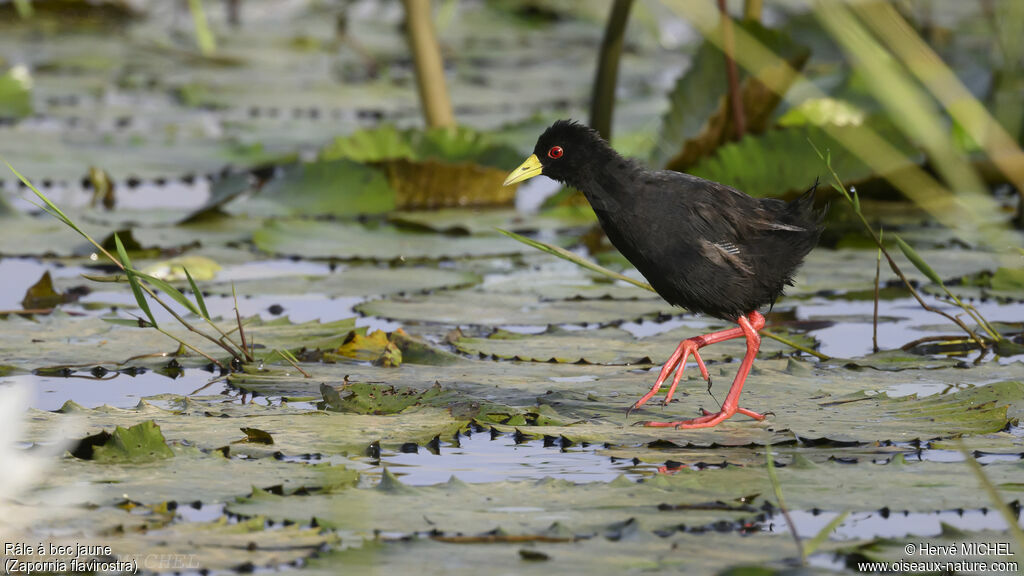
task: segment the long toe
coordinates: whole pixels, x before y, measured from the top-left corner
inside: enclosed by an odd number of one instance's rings
[[[724,413],[718,413],[710,416],[705,416],[695,419],[678,423],[675,427],[678,429],[685,429],[708,428],[716,426],[730,417]]]
[[[763,414],[759,413],[743,408],[737,408],[735,412],[748,416],[756,420],[761,421],[765,419],[768,414],[774,414],[769,412]],[[702,408],[701,410],[704,416],[708,417],[717,415],[718,413],[709,411]]]
[[[652,421],[644,422],[643,425],[647,427],[670,427],[674,428],[687,427],[702,427],[696,425],[711,421],[714,418],[719,416],[719,413],[714,413],[712,414],[708,414],[693,419],[667,422]]]

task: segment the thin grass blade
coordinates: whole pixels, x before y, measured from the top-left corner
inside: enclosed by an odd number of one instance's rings
[[[201,312],[197,306],[192,302],[179,290],[165,281],[152,275],[132,270],[134,274],[144,279],[155,287],[163,292],[194,314],[200,316]]]
[[[831,533],[845,520],[850,511],[843,511],[825,526],[812,538],[803,542],[803,550],[805,557],[814,553],[828,538]]]
[[[196,302],[201,312],[202,317],[209,320],[209,313],[205,303],[205,300],[201,290],[197,286],[191,275],[186,268],[183,268],[190,285],[190,287],[196,299]]]
[[[188,4],[193,20],[195,34],[198,47],[204,56],[211,56],[215,54],[216,50],[216,40],[209,26],[205,13],[202,0],[189,0]]]
[[[85,233],[74,224],[63,212],[60,208],[49,199],[46,195],[41,192],[24,176],[19,172],[8,162],[5,159],[4,162],[10,170],[27,187],[38,197],[43,201],[46,206],[44,209],[52,215],[73,229],[85,237]]]
[[[543,251],[574,263],[580,266],[603,275],[632,284],[633,285],[649,291],[654,292],[654,289],[648,283],[636,280],[608,269],[571,252],[563,248],[534,240],[525,237],[509,231],[498,229],[498,231],[507,236],[528,245]]]
[[[115,232],[114,238],[118,256],[123,266],[133,293],[140,308],[146,315],[153,327],[159,327],[146,299],[138,279],[131,266],[130,260],[122,242]]]
[[[121,283],[127,281],[127,277],[121,274],[107,275],[80,274],[81,277],[92,282],[103,283]]]
[[[56,218],[87,240],[117,265],[121,263],[111,255],[94,239],[79,227],[54,203],[44,194],[37,189],[27,178],[20,173],[8,162],[4,159],[3,161],[8,167],[19,179],[28,188],[39,198],[44,202],[45,207],[40,207],[52,216]]]
[[[931,281],[940,286],[944,285],[941,278],[913,248],[897,235],[892,235],[903,253],[913,265]]]
[[[130,318],[108,317],[101,317],[101,321],[102,320],[108,323],[113,324],[131,327],[143,327],[140,324],[141,319]]]

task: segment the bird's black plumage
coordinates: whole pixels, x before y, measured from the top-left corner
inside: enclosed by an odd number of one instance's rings
[[[793,274],[818,241],[823,213],[814,209],[814,188],[792,202],[769,198],[759,199],[722,184],[674,171],[653,171],[634,161],[623,158],[594,130],[572,121],[557,121],[540,136],[534,151],[545,175],[584,192],[610,241],[637,269],[667,302],[701,313],[732,321],[774,302],[792,282]],[[557,146],[561,153],[550,153]]]

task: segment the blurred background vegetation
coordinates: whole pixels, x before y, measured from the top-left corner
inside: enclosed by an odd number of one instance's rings
[[[570,115],[588,121],[606,136],[616,127],[616,146],[651,163],[730,183],[755,195],[785,195],[806,187],[822,170],[806,140],[832,151],[833,163],[844,179],[879,197],[906,196],[944,224],[996,238],[1001,209],[991,193],[1014,194],[1024,185],[1024,163],[1019,146],[1024,119],[1020,43],[1024,6],[1008,1],[802,2],[645,2],[427,1],[377,2],[131,1],[20,0],[3,4],[5,35],[0,86],[0,114],[9,124],[20,119],[81,120],[100,100],[118,98],[154,108],[142,95],[164,93],[182,107],[220,112],[237,162],[285,161],[288,152],[323,144],[331,132],[341,135],[372,126],[474,127],[430,136],[391,131],[360,133],[356,152],[342,142],[327,145],[325,158],[356,157],[386,170],[393,186],[420,176],[392,160],[431,160],[506,168],[510,157],[495,153],[485,133],[522,150],[550,119]],[[247,137],[245,126],[228,124],[223,112],[232,108],[249,116],[320,117],[327,130],[310,130],[308,121],[289,125],[291,149],[275,138]],[[32,155],[31,143],[5,137],[5,156]],[[423,124],[408,115],[409,93],[416,82]],[[142,167],[99,166],[124,178]],[[102,124],[93,127],[109,142],[127,130],[106,130]],[[497,196],[482,203],[509,201],[489,184],[481,184]],[[127,117],[150,116],[145,108],[135,108]],[[332,121],[332,111],[348,111],[343,121]],[[345,90],[359,87],[365,95],[355,98]],[[83,164],[104,160],[84,153]],[[192,116],[182,110],[179,125]]]
[[[512,167],[546,125],[560,116],[587,120],[622,151],[652,164],[725,182],[756,196],[791,196],[827,174],[813,146],[827,152],[845,187],[855,187],[869,215],[887,211],[897,203],[952,232],[958,242],[1016,256],[1023,222],[1024,157],[1020,146],[1024,114],[1021,37],[1024,5],[1011,1],[808,2],[793,0],[731,2],[470,0],[284,1],[20,0],[1,4],[4,32],[0,45],[0,153],[63,201],[94,189],[92,201],[115,206],[115,190],[151,179],[157,182],[207,172],[215,182],[201,214],[212,214],[241,196],[262,196],[281,210],[348,215],[382,213],[392,210],[511,204],[516,191],[500,187],[502,173]],[[833,210],[826,245],[870,245],[849,210]],[[547,199],[544,206],[587,211],[578,195],[565,191]],[[245,173],[242,181],[219,177]]]

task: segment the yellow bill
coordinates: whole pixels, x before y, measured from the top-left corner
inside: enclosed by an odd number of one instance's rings
[[[537,156],[533,154],[522,163],[519,167],[509,174],[503,185],[506,186],[524,181],[533,177],[541,174],[543,166]]]

